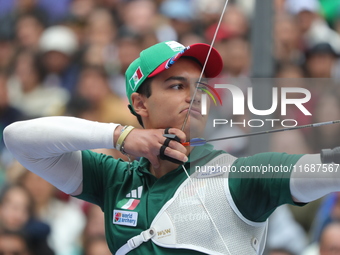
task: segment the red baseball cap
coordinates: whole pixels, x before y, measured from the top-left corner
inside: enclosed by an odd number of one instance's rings
[[[205,63],[207,61],[206,65],[204,69],[205,76],[208,78],[213,78],[217,76],[221,71],[223,67],[223,63],[222,59],[220,55],[216,49],[207,44],[201,43],[197,43],[186,47],[182,50],[174,55],[170,58],[166,60],[150,73],[147,77],[152,77],[171,67],[178,59],[185,56],[194,58],[200,63],[203,68]]]

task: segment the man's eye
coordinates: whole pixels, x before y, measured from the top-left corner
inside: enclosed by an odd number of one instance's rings
[[[175,84],[177,85],[172,85],[171,88],[176,89],[178,90],[183,89],[183,84]]]

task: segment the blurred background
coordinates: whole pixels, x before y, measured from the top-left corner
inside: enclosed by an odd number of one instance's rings
[[[104,122],[111,122],[139,126],[134,116],[129,113],[125,96],[125,84],[124,73],[130,63],[139,56],[140,51],[160,41],[175,40],[185,45],[196,43],[211,43],[225,0],[0,0],[0,221],[0,252],[16,251],[23,255],[103,255],[110,254],[105,241],[103,214],[99,207],[77,200],[62,193],[15,161],[5,147],[1,137],[3,129],[12,122],[44,116],[66,115]],[[285,119],[294,119],[301,125],[310,123],[340,119],[340,60],[340,0],[229,0],[214,46],[221,54],[224,61],[224,68],[219,78],[228,83],[237,85],[243,90],[252,85],[253,78],[270,78],[276,87],[303,87],[311,91],[313,97],[305,106],[313,116],[304,116],[296,107],[288,108]],[[266,255],[287,255],[340,254],[340,194],[334,193],[325,198],[298,209],[288,206],[282,206],[271,216]],[[332,148],[340,145],[340,128],[335,124],[314,129],[302,130],[280,133],[252,142],[247,139],[230,140],[215,145],[237,156],[249,155],[249,145],[264,146],[267,150],[291,153],[318,153],[323,148]],[[250,132],[249,127],[240,126],[219,131],[224,135],[236,135]],[[114,150],[97,150],[115,157],[125,157]],[[222,92],[223,102],[230,104],[230,94]],[[263,94],[257,99],[270,102],[272,96]],[[234,118],[225,106],[223,112],[225,118]],[[282,119],[274,114],[273,118]],[[246,119],[251,116],[240,116]]]

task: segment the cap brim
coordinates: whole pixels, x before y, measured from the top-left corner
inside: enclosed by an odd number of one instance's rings
[[[213,78],[220,74],[222,70],[223,66],[223,62],[221,57],[217,50],[213,48],[211,48],[211,52],[210,52],[204,72],[205,76],[208,78]],[[196,44],[190,45],[190,48],[180,55],[179,58],[183,57],[184,56],[189,56],[194,58],[198,60],[198,61],[202,66],[203,67],[210,49],[210,45],[201,43]],[[169,60],[169,59],[165,61],[154,70],[148,77],[153,77],[167,69],[166,67]]]

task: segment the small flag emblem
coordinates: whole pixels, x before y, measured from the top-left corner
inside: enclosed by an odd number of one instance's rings
[[[130,210],[134,210],[137,206],[139,204],[140,200],[136,199],[122,199],[124,200],[120,200],[117,204],[117,207],[123,209]]]
[[[134,92],[136,87],[140,81],[144,76],[142,72],[140,67],[138,67],[134,74],[132,76],[129,81],[131,89],[132,89]]]
[[[117,203],[117,208],[119,208],[127,210],[133,210],[137,207],[140,202],[140,199],[142,195],[143,187],[144,186],[140,186],[136,189],[132,190],[127,195],[126,193],[126,198],[125,198],[121,200]]]

